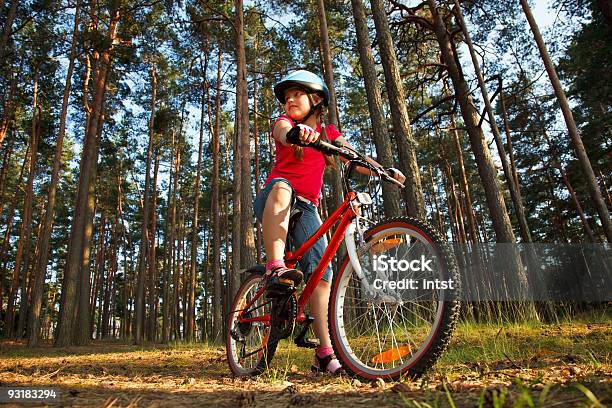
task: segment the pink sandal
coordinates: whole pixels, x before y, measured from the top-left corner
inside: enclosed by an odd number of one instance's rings
[[[315,352],[315,361],[311,368],[313,372],[329,373],[333,375],[339,375],[346,372],[334,353],[328,355],[322,358],[320,358]]]

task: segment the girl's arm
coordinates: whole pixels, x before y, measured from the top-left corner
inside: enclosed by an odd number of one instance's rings
[[[407,179],[401,171],[394,169],[393,177],[401,183],[403,183]],[[370,176],[373,175],[377,175],[372,170],[363,167],[357,166],[356,165],[356,169],[359,173]],[[343,136],[339,136],[336,140],[343,144],[342,145],[352,149],[354,149],[350,144]],[[374,166],[377,167],[383,168],[383,166],[371,158],[367,156],[367,161]],[[343,157],[339,158],[344,162],[349,161]]]

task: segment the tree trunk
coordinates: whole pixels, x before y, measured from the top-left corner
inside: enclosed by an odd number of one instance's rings
[[[438,197],[437,186],[434,181],[432,165],[428,164],[428,169],[431,182],[432,188],[433,201],[435,206],[436,222],[437,220],[438,230],[446,237],[447,232],[444,226],[442,219],[441,213],[438,202]]]
[[[499,80],[499,88],[500,92],[499,96],[503,119],[507,145],[508,153],[509,154],[510,166],[518,194],[521,195],[520,181],[517,172],[513,150],[512,140],[511,135],[509,122],[507,113],[506,109],[505,100],[503,89],[503,84],[501,78]]]
[[[0,282],[4,282],[4,278],[7,271],[8,259],[8,248],[10,244],[10,240],[13,226],[13,222],[17,205],[17,200],[13,200],[10,207],[9,207],[7,223],[2,246],[0,250]],[[24,171],[29,157],[30,146],[28,144],[18,179],[20,185],[22,184]],[[2,285],[0,285],[0,315],[2,311],[3,299],[3,294]],[[5,329],[4,334],[6,337],[6,320],[7,314],[5,314]],[[9,296],[11,294],[9,289]]]
[[[340,123],[338,115],[337,103],[335,90],[332,57],[330,47],[324,0],[317,0],[317,9],[319,25],[320,42],[325,81],[328,87],[330,93],[330,97],[328,111],[328,122],[335,125],[340,130]],[[343,200],[343,190],[340,172],[337,166],[330,169],[330,176],[332,187],[332,203],[335,208],[339,207]],[[338,260],[342,259],[341,252],[344,252],[344,243],[338,253]]]
[[[108,275],[105,280],[105,270],[107,246],[106,233],[106,221],[105,218],[101,224],[102,226],[98,238],[98,245],[95,270],[94,274],[95,280],[92,292],[92,298],[90,301],[90,333],[94,333],[94,321],[96,321],[96,307],[97,309],[97,324],[95,328],[96,338],[98,340],[101,336],[101,317],[103,306],[103,299],[105,284],[108,279]],[[116,235],[116,230],[112,233],[111,238]]]
[[[372,134],[377,154],[377,161],[384,166],[393,167],[393,156],[388,131],[387,123],[384,113],[380,89],[380,84],[377,76],[368,33],[368,28],[366,18],[361,0],[351,0],[357,36],[357,41],[361,68],[362,68],[371,123],[372,127]],[[389,183],[382,182],[383,202],[386,217],[392,217],[401,215],[400,202],[400,196],[397,187],[393,186]]]
[[[219,202],[220,201],[219,170],[220,138],[221,109],[222,50],[219,46],[218,56],[217,83],[215,101],[215,124],[212,143],[212,158],[213,162],[212,177],[211,212],[213,228],[213,250],[212,271],[213,275],[212,320],[212,337],[215,342],[219,341],[222,326],[221,313],[222,308],[221,303],[222,296],[221,289],[221,262],[220,258],[221,244],[220,219]]]
[[[7,174],[9,170],[11,160],[13,157],[13,151],[15,138],[11,138],[8,146],[5,150],[2,163],[2,168],[0,172],[0,214],[4,213],[4,207],[8,201],[5,196],[6,178]]]
[[[543,135],[545,138],[548,146],[548,150],[552,160],[553,167],[558,170],[569,193],[572,201],[578,213],[581,223],[589,242],[596,243],[597,241],[593,232],[589,225],[585,214],[566,173],[560,163],[554,150],[554,147],[546,131],[543,128]]]
[[[259,136],[259,128],[258,124],[259,120],[258,103],[258,94],[257,59],[259,58],[258,47],[258,40],[256,36],[254,42],[255,53],[252,64],[253,68],[253,102],[254,146],[254,152],[255,190],[256,197],[260,191],[260,171],[259,156],[260,152],[259,145],[260,141]],[[262,248],[263,244],[262,239],[262,235],[261,222],[257,219],[255,224],[256,234],[255,238],[256,256],[256,264],[262,264]]]
[[[458,59],[445,24],[437,10],[437,2],[433,0],[427,0],[432,16],[432,25],[441,50],[442,60],[447,69],[455,90],[455,96],[460,107],[470,140],[480,177],[482,181],[489,210],[498,243],[515,243],[515,239],[496,170],[482,130],[478,125],[478,114],[472,100],[468,86],[458,64]],[[498,267],[503,267],[507,275],[517,283],[512,286],[516,289],[510,295],[514,299],[520,299],[527,295],[529,284],[519,253],[516,247],[512,245],[498,247],[495,260]]]
[[[13,75],[10,84],[9,94],[3,107],[3,115],[0,121],[0,146],[2,146],[2,143],[9,128],[10,123],[14,120],[15,108],[15,98],[17,87],[17,75]]]
[[[78,322],[74,332],[74,344],[79,345],[85,345],[89,343],[92,335],[89,331],[90,324],[89,319],[91,315],[90,310],[89,296],[90,290],[90,259],[91,241],[93,234],[93,224],[96,212],[96,208],[97,200],[95,196],[95,190],[97,174],[96,170],[102,130],[104,121],[104,96],[102,99],[102,111],[98,118],[98,134],[95,140],[95,145],[93,159],[92,161],[94,165],[91,176],[89,180],[88,192],[83,233],[83,240],[81,244],[81,260],[80,273],[78,278],[80,282],[79,289],[79,293],[77,297],[77,308],[75,312],[75,321]],[[108,70],[106,76],[108,80]]]
[[[170,315],[171,311],[170,307],[171,301],[171,291],[172,251],[172,226],[171,222],[173,205],[172,206],[173,172],[175,145],[174,131],[172,131],[170,154],[169,162],[170,172],[167,196],[166,202],[167,206],[166,212],[166,216],[164,220],[165,229],[164,234],[164,267],[162,317],[162,343],[169,343],[171,330],[171,319]]]
[[[114,334],[109,334],[109,322],[111,314],[111,304],[113,297],[115,275],[117,268],[117,251],[118,249],[116,231],[113,231],[112,240],[113,243],[110,249],[112,252],[112,256],[110,256],[108,268],[107,278],[104,285],[103,298],[101,316],[101,330],[100,328],[101,338],[108,338]],[[105,254],[108,249],[106,243],[103,250]],[[102,271],[104,271],[105,267],[103,262],[102,267]]]
[[[118,10],[112,10],[110,23],[106,36],[110,47],[102,50],[99,59],[93,78],[94,85],[91,115],[87,124],[81,163],[81,169],[77,189],[75,210],[72,225],[68,253],[62,286],[62,292],[60,304],[60,312],[55,345],[61,347],[70,345],[72,341],[74,322],[74,314],[77,300],[76,283],[82,260],[82,246],[84,239],[90,179],[95,175],[96,165],[94,161],[97,156],[97,138],[99,134],[98,127],[101,123],[100,118],[103,108],[103,101],[106,90],[107,73],[111,70],[111,59],[112,45],[115,40],[120,15]]]
[[[454,0],[456,17],[464,35],[465,41],[468,47],[479,85],[484,102],[486,111],[489,119],[490,127],[494,137],[503,169],[515,210],[519,224],[519,228],[523,241],[529,243],[532,241],[530,231],[524,211],[523,200],[518,190],[514,176],[510,168],[506,154],[490,101],[483,76],[471,39],[470,35],[465,24],[458,0]]]
[[[177,301],[177,320],[180,324],[177,325],[177,339],[185,340],[187,301],[188,268],[186,264],[186,256],[187,256],[185,244],[186,237],[185,228],[185,208],[184,201],[181,199],[181,206],[179,211],[178,234],[178,240],[177,249],[178,247],[177,259],[179,282],[180,302]],[[181,187],[181,197],[183,197],[187,194],[183,192],[184,186]]]
[[[393,132],[398,148],[400,168],[406,177],[406,187],[403,191],[408,214],[421,219],[425,219],[425,212],[423,195],[420,176],[420,170],[417,162],[416,153],[417,144],[413,136],[407,111],[405,98],[396,55],[387,19],[387,15],[384,6],[383,0],[371,0],[372,9],[378,40],[382,63],[386,81],[386,85],[393,124]]]
[[[40,110],[38,104],[38,70],[34,75],[33,93],[32,122],[32,129],[28,170],[28,179],[27,183],[18,244],[13,273],[9,295],[5,320],[5,337],[9,338],[13,336],[14,324],[14,306],[19,284],[21,271],[23,262],[23,282],[21,296],[21,304],[20,311],[25,313],[27,302],[27,297],[24,289],[26,288],[28,271],[29,243],[31,239],[31,224],[33,191],[33,187],[37,154],[39,130],[38,122],[40,117]],[[17,338],[21,338],[22,333],[16,333]]]
[[[484,186],[487,202],[498,242],[505,242],[514,243],[515,239],[497,176],[497,173],[482,131],[478,126],[478,113],[473,105],[468,86],[457,64],[446,27],[437,10],[437,4],[435,0],[427,0],[432,13],[435,33],[440,46],[443,61],[447,68],[451,78],[455,92],[470,139],[470,143],[476,160],[479,174]]]
[[[33,187],[36,168],[36,157],[41,137],[40,124],[41,123],[42,111],[41,107],[37,105],[35,111],[32,123],[32,133],[33,137],[36,141],[33,147],[34,153],[30,157],[31,161],[30,166],[30,172],[26,189],[26,197],[30,197],[25,235],[26,239],[25,243],[23,267],[23,277],[21,281],[21,297],[19,311],[19,318],[17,327],[16,338],[21,339],[24,335],[26,319],[29,312],[29,304],[32,281],[32,277],[30,263],[32,238],[32,208],[34,197],[34,192]],[[24,223],[27,219],[24,217]],[[35,76],[38,77],[38,72]]]
[[[194,210],[192,230],[191,255],[189,282],[189,290],[187,314],[186,340],[190,342],[194,340],[195,328],[195,292],[197,268],[197,247],[198,243],[199,215],[200,181],[202,160],[205,110],[206,100],[206,91],[207,83],[206,74],[208,59],[205,55],[205,62],[203,71],[201,105],[200,129],[198,149],[198,157],[196,171],[196,175],[194,197]]]
[[[179,131],[178,140],[174,147],[175,149],[173,192],[171,220],[170,246],[172,257],[172,265],[171,263],[172,279],[173,284],[170,297],[172,307],[171,316],[172,316],[170,333],[175,335],[175,337],[178,341],[178,337],[176,337],[178,321],[177,319],[179,306],[178,306],[180,294],[179,287],[179,275],[178,258],[177,254],[178,250],[176,243],[177,237],[177,211],[178,189],[179,185],[178,181],[180,176],[181,144],[181,136]]]
[[[149,311],[147,327],[147,339],[152,342],[156,341],[157,337],[157,309],[158,311],[157,280],[156,243],[157,211],[157,196],[158,192],[157,187],[161,144],[158,144],[155,155],[154,174],[153,178],[152,193],[151,224],[149,259],[149,278],[148,287]]]
[[[572,112],[561,84],[555,69],[530,8],[526,0],[519,0],[528,21],[541,55],[542,59],[561,109],[575,153],[583,171],[585,179],[593,204],[598,212],[605,236],[608,242],[612,243],[612,224],[609,213],[604,201],[588,156],[585,149],[578,129],[574,120]]]
[[[0,61],[4,61],[4,58],[6,54],[6,47],[9,41],[9,39],[12,33],[12,28],[17,9],[20,0],[12,0],[11,7],[8,12],[6,19],[2,36],[0,40]],[[0,145],[2,141],[0,138]]]
[[[240,181],[242,185],[240,189],[241,198],[238,212],[235,211],[235,223],[239,220],[240,240],[233,242],[241,246],[239,253],[239,263],[233,263],[233,273],[237,274],[239,269],[247,267],[255,263],[255,249],[253,225],[253,206],[252,183],[250,157],[250,134],[249,111],[244,33],[243,0],[235,0],[236,21],[235,25],[236,33],[237,77],[237,120],[238,124],[237,139],[237,147],[240,151],[239,159],[240,163]],[[232,282],[238,282],[239,276],[232,276]],[[232,297],[238,285],[232,286]]]
[[[460,184],[464,199],[464,206],[466,210],[471,240],[475,243],[478,242],[479,235],[477,229],[476,221],[474,215],[470,192],[466,174],[462,148],[457,128],[455,121],[454,114],[451,114],[450,118],[451,122],[451,128],[450,130],[453,136],[453,141],[457,156],[459,170],[460,172]]]
[[[143,208],[139,254],[137,285],[137,290],[135,302],[135,315],[134,338],[135,344],[142,344],[144,337],[145,307],[145,288],[147,265],[147,254],[149,246],[148,226],[149,218],[150,202],[149,198],[151,165],[154,141],[154,124],[156,105],[157,79],[156,72],[156,66],[154,61],[151,70],[151,111],[149,123],[149,139],[147,152]]]

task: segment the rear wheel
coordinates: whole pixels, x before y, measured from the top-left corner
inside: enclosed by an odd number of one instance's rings
[[[234,300],[228,321],[228,331],[226,335],[226,349],[228,363],[232,372],[238,376],[260,375],[268,366],[274,355],[278,343],[270,334],[271,328],[270,321],[258,321],[242,322],[239,318],[249,319],[270,317],[271,304],[264,294],[260,295],[248,309],[246,307],[259,292],[263,285],[263,273],[257,271],[248,276],[239,288]]]
[[[366,379],[384,378],[395,379],[404,376],[415,378],[421,375],[435,363],[449,342],[459,311],[459,279],[455,260],[450,248],[436,231],[426,223],[407,217],[401,217],[381,222],[364,233],[365,243],[356,248],[360,266],[354,266],[346,257],[333,284],[329,309],[330,331],[336,354],[346,370]]]

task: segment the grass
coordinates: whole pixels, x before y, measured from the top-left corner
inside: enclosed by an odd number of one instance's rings
[[[321,406],[402,406],[419,408],[480,406],[489,407],[607,406],[612,404],[612,343],[612,318],[607,314],[549,325],[534,323],[494,325],[470,323],[460,323],[448,349],[435,367],[419,380],[373,386],[347,377],[338,378],[311,374],[313,350],[298,349],[291,341],[281,341],[271,367],[257,379],[232,379],[227,368],[223,346],[197,343],[155,344],[136,346],[118,341],[97,341],[90,346],[55,349],[48,343],[37,349],[28,349],[21,343],[0,341],[0,383],[18,385],[53,385],[61,388],[67,399],[63,405],[103,405],[110,398],[118,398],[114,406],[182,405],[187,406],[217,405],[224,406],[238,406],[252,403],[270,408],[278,406],[298,405],[305,401]]]

